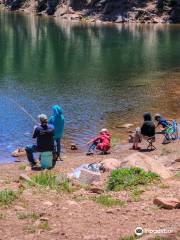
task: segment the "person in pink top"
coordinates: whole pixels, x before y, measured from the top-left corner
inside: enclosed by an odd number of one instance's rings
[[[109,133],[107,129],[103,128],[100,132],[100,133],[96,138],[92,140],[87,143],[88,145],[91,144],[88,150],[87,155],[93,155],[93,153],[95,149],[99,150],[102,154],[107,154],[107,153],[111,146],[110,143],[111,138]]]

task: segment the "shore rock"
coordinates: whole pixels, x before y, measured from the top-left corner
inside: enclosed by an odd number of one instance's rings
[[[180,200],[179,200],[175,198],[164,198],[158,197],[154,199],[153,203],[156,205],[161,207],[165,209],[173,209],[180,208]]]
[[[156,173],[162,178],[165,179],[172,177],[173,175],[165,166],[153,158],[150,157],[142,153],[138,152],[136,153],[134,153],[125,158],[122,162],[121,167],[136,167],[144,169],[144,171],[148,172],[149,171]]]
[[[90,171],[85,169],[82,169],[81,172],[79,179],[80,182],[84,184],[90,184],[94,182],[100,181],[100,178],[101,174],[97,172]]]

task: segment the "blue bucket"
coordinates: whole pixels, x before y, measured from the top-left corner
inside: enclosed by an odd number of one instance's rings
[[[40,154],[40,158],[41,168],[45,169],[49,169],[52,168],[53,164],[53,156],[52,152],[43,152]]]

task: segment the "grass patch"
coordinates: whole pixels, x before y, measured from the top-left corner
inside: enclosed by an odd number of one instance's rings
[[[26,219],[32,219],[33,221],[37,221],[35,220],[39,219],[40,215],[39,214],[34,212],[28,213],[18,212],[20,213],[17,213],[18,220],[19,219],[23,220]]]
[[[77,196],[73,198],[76,202],[81,202],[88,199],[86,196]]]
[[[19,170],[25,170],[26,169],[26,165],[22,164],[24,165],[20,165],[19,168]]]
[[[122,206],[126,203],[124,201],[117,199],[110,197],[112,196],[106,195],[100,195],[98,196],[93,196],[91,199],[96,202],[106,207],[121,206]]]
[[[122,237],[118,240],[136,240],[136,237],[134,236],[124,236],[126,237]]]
[[[6,215],[2,213],[0,213],[0,220],[2,220],[6,218]]]
[[[4,189],[6,190],[0,191],[0,205],[3,206],[9,206],[14,200],[18,198],[18,194],[15,192],[9,189]]]
[[[50,228],[48,222],[43,222],[45,223],[41,223],[38,227],[39,229],[46,230],[46,231],[50,230]]]
[[[180,180],[180,172],[179,172],[175,174],[174,178]]]
[[[163,189],[167,189],[171,187],[170,186],[166,184],[163,183],[159,185],[159,188]]]
[[[146,185],[154,182],[159,180],[160,178],[156,173],[150,172],[146,172],[142,169],[138,168],[126,168],[122,169],[119,169],[112,171],[111,175],[108,181],[108,190],[118,191],[123,190],[133,189],[135,187],[142,185]]]
[[[130,193],[130,197],[135,201],[139,201],[142,199],[140,198],[141,194],[145,191],[141,189],[140,189],[136,187],[133,189],[132,190]]]
[[[69,193],[74,191],[74,189],[71,184],[69,180],[66,178],[64,178],[60,181],[57,180],[57,176],[53,172],[49,171],[44,171],[36,175],[31,178],[32,182],[29,182],[30,185],[34,185],[33,183],[37,184],[38,186],[47,187],[48,187],[53,190],[60,191],[68,192]]]

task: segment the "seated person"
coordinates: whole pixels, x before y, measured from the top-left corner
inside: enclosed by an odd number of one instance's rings
[[[88,142],[87,144],[91,144],[88,150],[87,155],[92,155],[94,150],[96,149],[101,151],[102,154],[107,154],[107,152],[110,148],[110,135],[107,129],[102,129],[100,132],[99,136],[98,136],[94,139]]]
[[[35,160],[33,154],[33,153],[38,152],[54,151],[54,128],[52,125],[48,124],[48,120],[46,115],[42,114],[38,116],[40,121],[40,125],[34,127],[33,139],[34,138],[38,139],[37,140],[37,144],[35,145],[29,145],[25,148],[28,160],[30,162],[32,169],[36,164]]]
[[[143,116],[144,118],[144,122],[141,128],[141,133],[143,137],[143,138],[147,139],[153,137],[155,137],[155,125],[153,121],[152,120],[151,114],[147,112],[146,113],[145,112]]]
[[[165,131],[171,124],[171,123],[163,118],[160,114],[156,114],[154,118],[157,122],[157,126],[155,127],[161,126],[162,127],[162,131]]]

